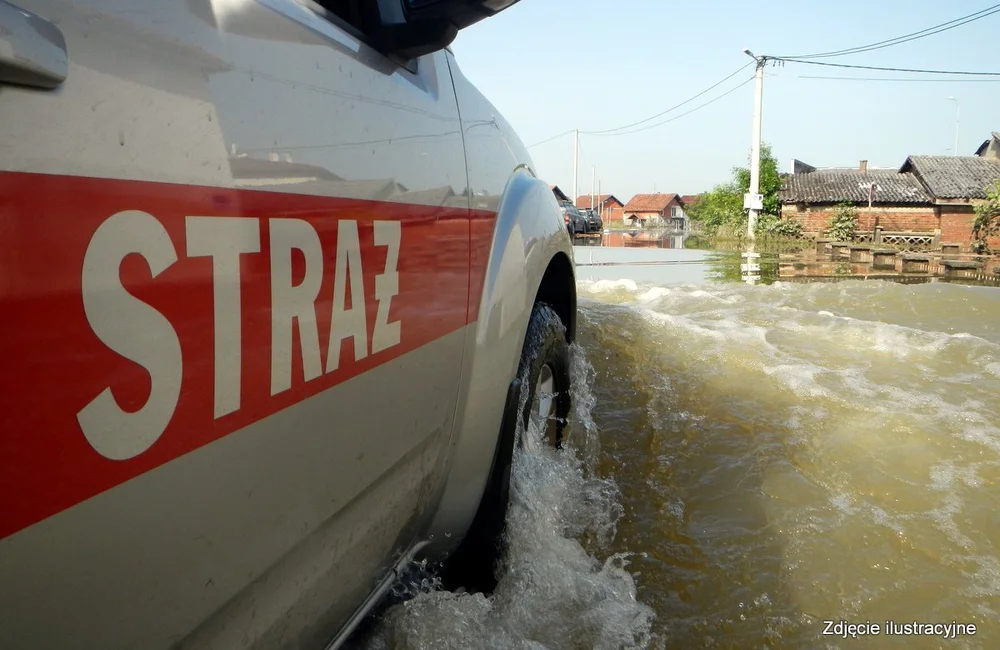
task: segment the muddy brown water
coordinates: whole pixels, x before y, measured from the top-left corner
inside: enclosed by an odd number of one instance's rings
[[[430,590],[388,612],[369,641],[371,648],[1000,648],[1000,290],[949,282],[840,281],[819,283],[780,281],[776,271],[754,286],[740,281],[740,257],[699,251],[577,248],[580,307],[579,339],[572,364],[576,382],[570,449],[518,458],[509,523],[511,550],[497,594],[490,598]]]

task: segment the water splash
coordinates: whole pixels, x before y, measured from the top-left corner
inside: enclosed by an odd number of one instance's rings
[[[467,650],[553,650],[586,648],[613,650],[647,648],[654,611],[637,600],[635,581],[629,571],[630,554],[605,552],[615,535],[617,522],[623,512],[615,480],[598,475],[599,431],[592,417],[594,372],[582,349],[573,345],[570,357],[573,403],[567,438],[561,451],[545,447],[528,452],[517,449],[512,467],[511,500],[507,517],[507,553],[503,559],[498,587],[492,596],[442,591],[426,574],[407,579],[403,588],[417,590],[417,596],[388,610],[368,643],[369,650],[424,648]]]

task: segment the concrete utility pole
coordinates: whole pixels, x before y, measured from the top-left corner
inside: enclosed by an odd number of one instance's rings
[[[578,176],[579,154],[579,131],[577,128],[574,132],[575,135],[574,140],[574,163],[573,196],[572,200],[575,206],[575,204],[579,196],[578,191]]]
[[[955,102],[956,110],[956,122],[955,127],[954,148],[953,155],[958,156],[959,154],[959,134],[960,112],[960,106],[958,100],[953,96],[949,96],[947,99]]]
[[[595,200],[596,178],[596,166],[592,166],[592,175],[591,198],[591,202],[590,209],[595,211]]]
[[[748,209],[748,237],[752,242],[755,237],[755,228],[759,213],[762,209],[762,196],[760,192],[760,164],[761,142],[762,102],[764,67],[768,57],[756,55],[747,48],[742,51],[756,61],[755,86],[755,94],[750,171],[750,186],[749,191],[744,198],[744,208]]]

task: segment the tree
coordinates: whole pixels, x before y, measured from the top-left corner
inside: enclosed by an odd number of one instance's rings
[[[764,144],[761,149],[760,176],[760,191],[763,196],[763,208],[762,213],[776,216],[780,215],[780,198],[781,180],[778,168],[778,164],[769,145]],[[748,192],[750,185],[750,172],[748,168],[734,168],[734,173],[737,183],[743,192]]]
[[[698,203],[690,208],[688,212],[690,218],[703,224],[707,232],[715,234],[722,226],[736,233],[745,231],[747,223],[747,215],[743,207],[743,195],[750,190],[750,173],[748,168],[737,167],[732,170],[733,177],[730,182],[716,186],[713,190],[702,195]],[[781,182],[777,163],[769,145],[763,145],[761,150],[760,189],[763,196],[763,215],[771,215],[773,219],[761,219],[762,224],[775,224],[780,213],[780,202],[779,193]]]
[[[985,202],[975,206],[974,210],[976,217],[973,224],[972,235],[973,242],[971,248],[974,253],[980,254],[989,253],[988,238],[1000,235],[1000,181],[996,181],[987,191],[987,198]]]

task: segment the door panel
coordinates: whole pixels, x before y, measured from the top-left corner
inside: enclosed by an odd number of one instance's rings
[[[461,127],[444,55],[421,58],[415,71],[404,70],[291,1],[228,3],[31,0],[22,6],[57,22],[66,39],[70,72],[56,93],[0,87],[0,228],[5,253],[0,258],[0,353],[6,358],[0,404],[0,577],[0,647],[112,648],[307,646],[330,638],[395,557],[417,537],[442,483],[461,371],[469,278],[469,215]]]

